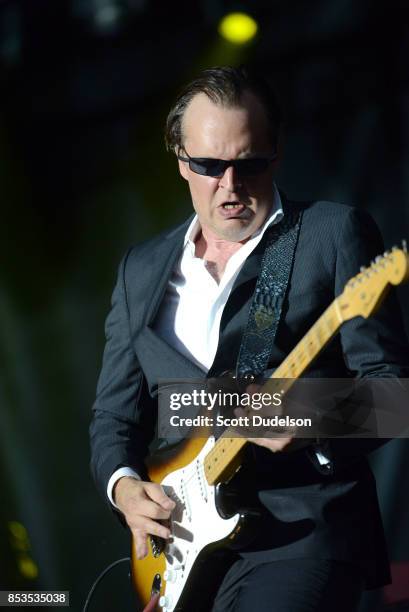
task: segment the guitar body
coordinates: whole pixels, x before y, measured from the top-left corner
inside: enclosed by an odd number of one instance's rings
[[[208,611],[218,586],[235,558],[231,548],[240,544],[252,531],[250,526],[256,514],[253,510],[231,512],[231,499],[225,500],[227,485],[208,485],[204,473],[204,459],[216,443],[214,437],[206,439],[199,438],[188,439],[175,448],[151,458],[148,468],[150,479],[162,485],[167,495],[176,502],[176,507],[172,512],[170,528],[173,537],[168,542],[156,536],[149,536],[149,555],[144,559],[137,561],[133,544],[132,549],[132,580],[141,608],[145,608],[153,598],[157,603],[152,602],[152,611],[161,608],[167,612]]]

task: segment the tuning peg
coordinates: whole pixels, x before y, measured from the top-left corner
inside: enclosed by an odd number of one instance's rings
[[[360,269],[360,273],[364,275],[366,277],[370,277],[371,273],[371,270],[364,266],[361,266]]]
[[[379,268],[380,267],[385,267],[385,253],[382,257],[381,255],[375,257],[374,266]]]

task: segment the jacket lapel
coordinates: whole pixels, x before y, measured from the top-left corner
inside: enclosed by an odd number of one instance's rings
[[[183,224],[167,234],[161,236],[154,248],[147,249],[146,253],[140,254],[141,260],[140,268],[144,274],[144,282],[135,283],[138,287],[137,295],[134,294],[132,302],[135,306],[131,310],[133,314],[133,328],[136,332],[134,338],[134,344],[138,354],[138,358],[145,372],[154,372],[160,364],[160,378],[204,378],[204,372],[175,349],[168,344],[157,334],[153,326],[154,321],[168,285],[169,280],[180,256],[182,255],[184,239],[187,229],[193,218],[192,216]],[[157,388],[157,376],[150,376],[150,391],[154,394]]]
[[[169,233],[163,238],[155,250],[155,256],[153,261],[151,261],[150,282],[151,294],[146,296],[146,302],[148,305],[145,315],[145,325],[151,325],[156,315],[166,290],[170,278],[179,258],[182,254],[184,237],[192,218],[191,216],[185,223]]]

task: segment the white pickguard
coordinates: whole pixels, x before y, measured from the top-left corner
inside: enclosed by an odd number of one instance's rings
[[[188,465],[167,475],[162,482],[165,491],[177,504],[175,509],[172,513],[171,520],[172,539],[165,549],[166,563],[166,572],[163,577],[166,582],[165,594],[160,600],[159,604],[165,612],[173,612],[187,581],[193,565],[202,549],[209,544],[225,538],[233,531],[239,521],[239,513],[228,519],[222,519],[218,513],[215,503],[215,487],[207,483],[204,472],[204,458],[216,443],[214,437],[210,437],[197,457]]]

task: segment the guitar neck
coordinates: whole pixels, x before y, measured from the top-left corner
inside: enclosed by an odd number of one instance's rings
[[[287,391],[293,383],[309,366],[339,329],[343,321],[339,299],[336,298],[271,376],[268,383],[269,393],[274,393],[276,387],[282,391]],[[241,452],[249,440],[243,437],[237,437],[237,432],[233,432],[232,428],[227,428],[217,441],[215,445],[205,458],[204,463],[206,478],[209,484],[214,485],[220,482],[228,480],[241,465]],[[276,386],[273,379],[277,379]]]

